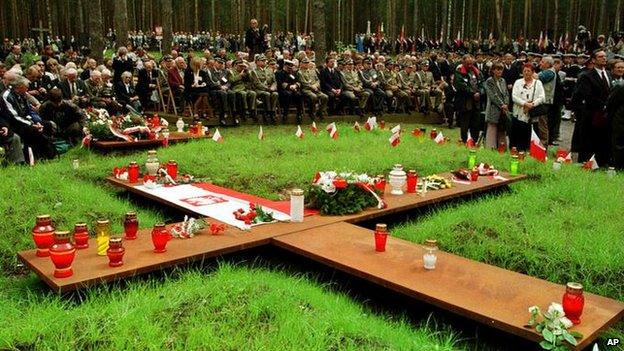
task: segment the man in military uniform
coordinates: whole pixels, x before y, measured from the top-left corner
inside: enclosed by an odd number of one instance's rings
[[[247,69],[247,65],[241,60],[234,61],[234,68],[229,71],[230,76],[229,77],[232,89],[235,93],[238,102],[237,106],[241,106],[238,110],[241,119],[245,119],[245,113],[247,113],[255,120],[257,120],[256,101],[256,92],[251,89],[251,80]]]
[[[25,66],[25,65],[21,51],[21,46],[19,45],[13,45],[11,49],[11,51],[7,56],[4,62],[8,70],[9,69],[10,69],[17,64],[21,65],[22,70]]]
[[[364,115],[363,111],[366,109],[366,105],[368,100],[370,96],[370,92],[365,90],[357,72],[354,69],[354,64],[353,60],[349,59],[345,61],[344,71],[341,72],[343,76],[345,93],[353,95],[353,98],[357,98],[359,101],[359,105],[356,109],[356,113],[360,116]]]
[[[363,69],[359,73],[359,77],[362,83],[364,89],[369,92],[369,95],[373,97],[372,104],[372,109],[374,114],[380,115],[383,110],[383,102],[385,98],[385,92],[381,89],[381,85],[379,81],[379,76],[377,71],[372,68],[372,58],[367,58],[363,60]]]
[[[395,70],[395,62],[389,59],[386,63],[386,69],[381,72],[381,80],[383,83],[383,87],[385,90],[388,107],[389,111],[396,111],[396,112],[407,109],[405,107],[409,98],[408,94],[404,91],[402,91],[399,83],[398,74]]]
[[[296,74],[293,61],[288,60],[284,60],[284,64],[282,69],[276,72],[276,78],[278,89],[280,104],[282,107],[282,123],[284,123],[287,119],[290,106],[293,102],[297,108],[297,123],[301,124],[303,117],[303,98],[304,96],[301,90],[301,85],[296,78]]]
[[[402,89],[408,94],[409,98],[409,110],[413,109],[417,106],[420,106],[420,95],[419,93],[420,79],[414,71],[414,67],[412,63],[407,63],[404,69],[399,74],[399,79],[402,85]]]
[[[574,90],[578,76],[581,70],[581,67],[573,63],[576,55],[569,53],[563,55],[563,66],[561,69],[565,74],[565,78],[563,84],[563,91],[565,102],[565,108],[569,111],[571,108],[569,104],[570,99],[572,98],[572,94]],[[562,118],[568,120],[570,119],[570,113],[564,113]]]
[[[208,71],[208,86],[210,90],[210,95],[220,103],[220,123],[225,126],[226,122],[226,118],[230,115],[234,120],[234,124],[238,124],[239,120],[234,117],[236,95],[235,92],[230,89],[230,83],[228,79],[228,71],[224,69],[224,60],[217,58],[214,64],[214,68]]]
[[[416,72],[420,79],[420,86],[419,90],[420,92],[421,100],[423,111],[426,115],[429,111],[437,109],[442,102],[443,93],[434,80],[432,72],[429,71],[429,62],[425,60],[421,62],[421,70]]]
[[[268,118],[273,123],[275,123],[275,113],[277,102],[279,95],[277,92],[277,85],[274,72],[268,67],[266,67],[266,57],[261,54],[256,57],[256,67],[250,71],[251,85],[256,94],[264,104],[264,110],[263,121],[266,122]]]
[[[297,78],[301,84],[302,92],[306,98],[310,101],[310,116],[312,120],[315,116],[319,116],[322,120],[327,114],[328,96],[321,91],[320,82],[315,66],[310,63],[309,59],[305,58],[301,62],[300,71],[298,71]],[[319,103],[319,108],[317,109],[317,103]]]

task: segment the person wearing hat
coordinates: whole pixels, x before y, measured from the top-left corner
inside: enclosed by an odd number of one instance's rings
[[[220,58],[216,58],[214,62],[214,67],[207,72],[208,78],[208,85],[210,93],[213,99],[219,102],[219,119],[221,125],[227,125],[227,118],[232,118],[234,124],[237,125],[240,121],[233,116],[236,109],[235,100],[236,102],[236,94],[231,88],[231,84],[229,80],[229,73],[224,67],[224,60]]]
[[[234,62],[233,67],[229,72],[229,79],[232,89],[236,95],[236,106],[238,107],[237,112],[239,116],[243,121],[246,117],[246,112],[255,121],[257,121],[256,98],[256,93],[252,88],[252,83],[248,71],[247,66],[244,61],[239,59]]]
[[[264,104],[264,111],[263,118],[264,122],[271,121],[271,123],[275,123],[276,106],[279,95],[277,92],[277,85],[274,72],[270,68],[266,66],[266,58],[262,53],[256,56],[256,67],[250,71],[251,87],[255,92],[257,96]]]
[[[366,108],[367,102],[370,96],[370,92],[364,89],[362,82],[359,77],[357,72],[354,69],[354,63],[352,59],[345,60],[345,65],[344,69],[341,73],[343,77],[345,94],[347,94],[349,99],[356,99],[360,102],[354,113],[362,117],[364,114],[363,112]]]
[[[275,75],[279,96],[279,101],[282,108],[282,123],[286,122],[291,104],[295,104],[297,111],[297,123],[301,124],[303,117],[303,110],[304,96],[301,90],[301,84],[297,79],[293,61],[285,59],[282,70],[278,70]]]
[[[421,62],[420,69],[417,73],[420,82],[419,89],[421,106],[422,112],[426,114],[430,111],[435,110],[442,104],[442,100],[443,92],[435,82],[432,72],[429,71],[429,62],[425,60]]]
[[[410,97],[408,95],[405,91],[401,90],[398,73],[395,69],[395,62],[389,58],[386,62],[386,70],[380,71],[381,79],[386,95],[386,102],[388,107],[388,111],[391,112],[406,111],[406,106]]]
[[[301,62],[300,70],[297,73],[297,77],[301,85],[302,91],[306,98],[310,103],[310,118],[313,120],[315,116],[319,117],[321,120],[327,116],[327,112],[328,96],[322,92],[319,78],[315,66],[305,57]]]
[[[420,83],[420,79],[414,70],[414,66],[409,62],[399,74],[399,78],[402,84],[403,88],[409,96],[408,107],[411,111],[416,106],[421,106],[419,101],[420,97],[419,89]]]
[[[363,68],[358,73],[364,89],[369,92],[369,95],[372,96],[372,109],[374,114],[380,116],[383,111],[383,102],[385,98],[385,91],[381,88],[382,86],[379,80],[379,75],[377,71],[372,67],[372,59],[369,57],[363,60]]]

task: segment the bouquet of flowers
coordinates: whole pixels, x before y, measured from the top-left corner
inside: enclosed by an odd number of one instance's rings
[[[92,140],[115,140],[134,141],[147,138],[152,139],[156,139],[156,133],[160,131],[162,125],[155,126],[150,119],[150,124],[143,116],[132,112],[124,115],[110,117],[108,113],[105,109],[98,109],[90,108],[85,111],[88,118],[85,130],[85,139],[82,144],[88,144]],[[158,120],[165,124],[166,120]]]
[[[327,172],[317,172],[313,181],[307,190],[306,196],[309,208],[318,209],[324,215],[341,215],[357,213],[369,207],[375,206],[379,209],[385,208],[386,205],[374,188],[374,179],[365,174],[347,173],[339,173],[332,171]]]
[[[536,329],[536,331],[542,335],[544,339],[540,344],[542,349],[549,350],[564,351],[569,349],[566,343],[573,346],[577,346],[577,339],[583,338],[583,335],[575,331],[567,331],[574,325],[566,316],[561,304],[553,302],[548,308],[547,312],[542,312],[538,306],[531,306],[528,310],[531,316],[529,321],[527,327]],[[541,316],[542,321],[537,322]]]

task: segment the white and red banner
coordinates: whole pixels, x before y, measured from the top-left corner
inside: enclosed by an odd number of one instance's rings
[[[141,191],[193,212],[199,215],[209,217],[238,228],[242,230],[247,230],[251,228],[242,221],[236,219],[232,213],[241,208],[248,210],[250,199],[248,198],[237,197],[235,191],[222,191],[232,194],[228,195],[221,192],[210,191],[205,189],[220,188],[209,184],[185,184],[175,186],[150,188],[140,185],[134,187]],[[261,205],[265,211],[272,212],[275,219],[279,221],[289,221],[291,217],[287,214],[269,206],[272,202],[255,198],[250,201]]]

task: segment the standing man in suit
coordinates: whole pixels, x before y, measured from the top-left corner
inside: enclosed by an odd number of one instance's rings
[[[157,84],[158,75],[158,71],[154,69],[154,64],[151,60],[144,63],[143,68],[138,71],[138,81],[136,87],[137,95],[138,93],[142,106],[147,107],[152,93],[156,90]]]
[[[245,44],[250,57],[253,58],[255,54],[259,54],[264,52],[264,30],[259,28],[257,19],[250,19],[250,28],[247,29],[245,36]]]
[[[610,74],[606,71],[607,57],[605,50],[597,50],[591,56],[594,68],[579,75],[571,104],[574,109],[577,118],[572,139],[572,151],[578,152],[578,161],[582,163],[590,159],[595,154],[598,165],[604,167],[610,164],[611,148],[610,142],[611,138],[611,131],[606,109],[607,101],[611,85]]]

